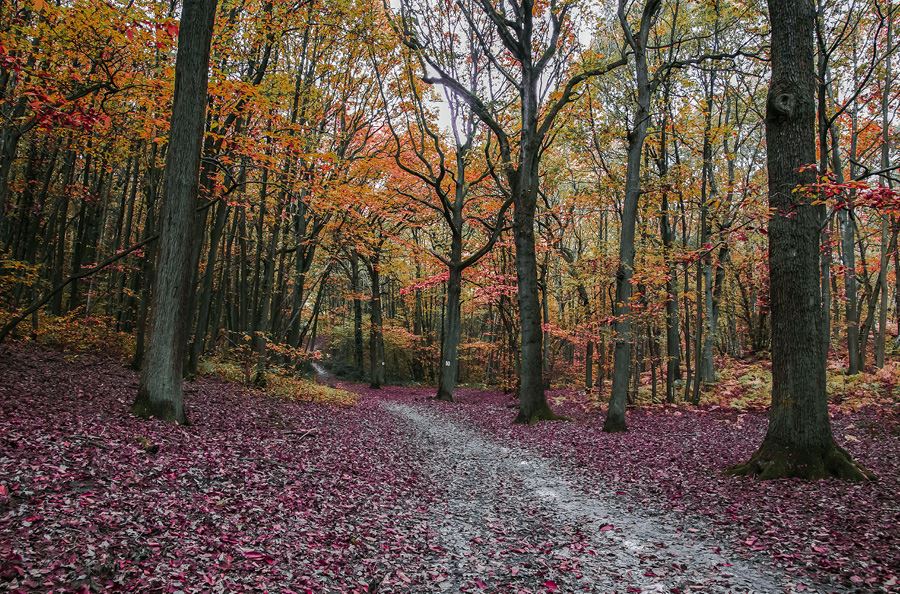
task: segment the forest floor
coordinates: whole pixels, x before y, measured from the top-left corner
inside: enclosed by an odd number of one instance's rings
[[[268,592],[859,592],[896,590],[900,550],[898,505],[900,433],[894,412],[870,409],[835,414],[835,434],[882,479],[869,484],[765,482],[723,476],[721,469],[748,456],[764,434],[765,414],[717,408],[660,407],[630,411],[630,433],[603,435],[598,414],[587,410],[574,392],[554,392],[554,405],[573,420],[530,427],[513,426],[510,396],[464,389],[456,405],[426,400],[431,390],[412,388],[369,389],[344,384],[361,395],[355,407],[279,400],[214,378],[201,378],[185,386],[191,426],[179,427],[134,418],[128,411],[137,383],[136,374],[111,360],[92,355],[68,355],[20,343],[0,350],[0,591]]]

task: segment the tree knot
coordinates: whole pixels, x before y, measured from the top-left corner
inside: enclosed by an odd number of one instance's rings
[[[770,100],[771,106],[775,112],[784,117],[791,118],[795,111],[797,104],[797,99],[795,94],[788,92],[781,92],[773,94]]]

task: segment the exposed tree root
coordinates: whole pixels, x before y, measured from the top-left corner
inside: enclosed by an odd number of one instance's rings
[[[833,442],[828,447],[810,448],[791,448],[772,442],[767,439],[747,462],[726,469],[726,474],[737,476],[755,476],[763,480],[786,478],[798,478],[808,480],[815,480],[827,478],[835,478],[852,481],[877,480],[875,475],[854,461],[848,452]]]

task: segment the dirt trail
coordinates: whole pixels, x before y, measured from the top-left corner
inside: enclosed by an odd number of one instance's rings
[[[740,558],[715,541],[702,524],[685,529],[677,519],[648,510],[635,510],[614,496],[598,497],[585,494],[567,477],[566,470],[522,448],[510,447],[422,407],[386,401],[383,406],[405,424],[415,445],[423,451],[426,467],[421,471],[446,491],[448,499],[433,519],[441,545],[447,552],[447,578],[435,584],[435,591],[459,591],[468,587],[475,591],[525,591],[722,593],[729,592],[829,592],[755,561]]]

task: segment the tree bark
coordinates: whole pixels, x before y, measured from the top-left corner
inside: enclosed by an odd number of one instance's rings
[[[447,305],[444,319],[442,353],[442,360],[439,372],[439,383],[436,399],[447,401],[453,401],[453,394],[458,378],[459,366],[458,353],[461,331],[461,299],[462,271],[457,266],[450,266],[447,287]]]
[[[813,53],[814,6],[804,0],[769,0],[772,75],[768,94],[765,125],[768,150],[769,199],[772,215],[768,224],[772,339],[772,401],[769,413],[769,427],[763,443],[749,461],[730,469],[732,474],[752,474],[764,479],[791,477],[814,479],[832,476],[849,479],[864,479],[870,474],[853,462],[848,453],[836,445],[832,434],[827,404],[825,343],[822,334],[821,295],[819,281],[819,251],[820,233],[824,220],[824,206],[812,204],[812,197],[798,187],[813,183],[817,177],[809,165],[816,160],[815,131],[815,83]]]
[[[634,53],[637,99],[632,126],[627,138],[627,151],[626,174],[619,247],[619,261],[616,277],[616,292],[613,306],[614,320],[614,350],[612,386],[608,410],[603,429],[608,432],[621,432],[627,430],[625,413],[632,362],[633,325],[630,315],[630,303],[633,292],[632,282],[635,254],[635,232],[641,187],[641,166],[643,147],[648,131],[650,120],[651,86],[646,55],[646,46],[650,28],[660,8],[660,3],[655,0],[647,0],[641,20],[640,31],[636,38],[632,35],[626,21],[622,2],[620,2],[620,22],[628,33]]]
[[[377,252],[370,257],[369,266],[371,292],[370,315],[370,388],[379,389],[385,384],[385,359],[383,329],[383,318],[381,292],[380,261],[380,256]]]
[[[187,307],[190,281],[191,234],[199,183],[200,160],[207,104],[208,68],[216,0],[185,0],[179,33],[179,46],[176,60],[175,91],[166,166],[166,197],[161,216],[161,244],[155,278],[149,341],[140,377],[137,398],[132,409],[138,416],[158,418],[183,424],[187,422],[183,404],[182,377],[185,343],[183,316]]]

